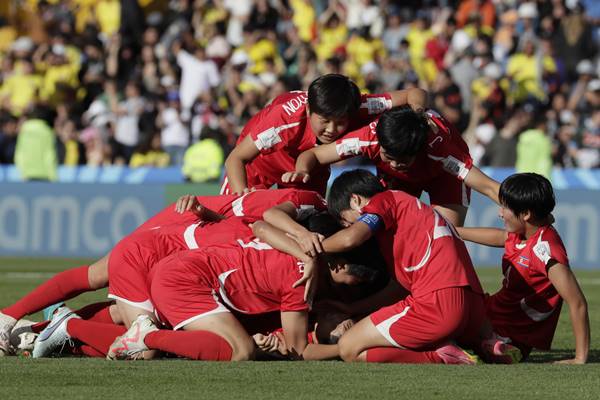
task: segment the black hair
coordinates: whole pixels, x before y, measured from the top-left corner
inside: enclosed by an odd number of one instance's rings
[[[328,199],[328,210],[338,221],[341,217],[341,212],[350,208],[350,200],[352,194],[357,194],[369,198],[378,193],[383,192],[385,188],[378,178],[369,171],[362,169],[357,169],[344,172],[336,178],[330,188]]]
[[[502,205],[509,209],[517,216],[525,212],[530,211],[537,220],[546,218],[553,210],[555,206],[555,198],[552,186],[549,180],[541,175],[534,173],[518,173],[510,176],[504,180],[500,186],[499,195],[499,200]]]
[[[325,212],[312,215],[302,222],[302,225],[306,227],[309,231],[318,233],[326,237],[331,236],[341,229],[339,225],[335,219],[329,214]]]
[[[346,76],[339,74],[327,74],[321,76],[313,81],[310,85],[308,91],[308,104],[310,109],[310,113],[315,113],[328,118],[346,118],[359,111],[361,100],[360,91],[356,84]]]
[[[396,107],[382,113],[376,128],[376,134],[380,145],[391,158],[400,158],[404,156],[415,156],[424,148],[428,134],[430,130],[426,116],[423,112],[417,112],[408,107]]]

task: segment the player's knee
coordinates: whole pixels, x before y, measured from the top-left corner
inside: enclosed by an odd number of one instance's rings
[[[239,341],[234,345],[231,361],[247,361],[255,359],[255,347],[254,342],[251,337],[249,340],[245,340]]]
[[[340,357],[343,361],[348,362],[352,362],[356,361],[358,354],[358,349],[353,345],[352,341],[347,339],[347,336],[342,336],[338,342],[339,352]]]
[[[108,262],[107,264],[108,257],[106,256],[100,260],[93,264],[88,268],[88,278],[89,284],[91,289],[98,289],[106,287],[108,284]]]

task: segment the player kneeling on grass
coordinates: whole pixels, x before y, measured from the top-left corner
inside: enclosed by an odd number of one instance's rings
[[[198,360],[249,360],[255,358],[255,345],[253,340],[230,310],[246,314],[262,314],[275,311],[281,311],[281,323],[289,353],[303,359],[329,359],[338,357],[338,345],[309,344],[307,340],[309,303],[304,299],[304,286],[292,287],[303,275],[305,263],[256,239],[240,240],[236,246],[215,246],[211,248],[181,252],[161,260],[155,268],[155,274],[152,280],[152,298],[161,319],[169,324],[175,331],[159,330],[148,316],[140,316],[124,335],[116,339],[109,350],[108,357],[112,359],[130,359],[149,349],[160,350]],[[347,284],[358,284],[369,276],[368,266],[350,264],[351,254],[331,258],[321,257],[314,261],[319,269],[328,270],[334,281]],[[291,238],[281,237],[290,246],[297,246]]]
[[[481,322],[485,316],[483,292],[464,244],[455,233],[453,226],[449,224],[433,209],[416,198],[400,191],[386,191],[374,175],[364,169],[344,172],[333,182],[328,200],[330,212],[348,226],[322,242],[325,252],[340,252],[354,248],[372,237],[376,237],[393,279],[411,293],[400,301],[403,294],[391,284],[376,298],[392,305],[381,308],[381,304],[371,304],[363,310],[353,307],[355,313],[379,309],[360,321],[341,337],[339,344],[340,355],[344,361],[473,364],[478,360],[455,344],[477,348]]]
[[[463,239],[488,246],[503,247],[505,251],[502,260],[502,269],[504,276],[501,289],[496,293],[486,298],[487,315],[494,333],[519,348],[525,359],[533,348],[549,351],[558,322],[563,299],[567,301],[575,339],[575,358],[559,361],[560,363],[581,364],[587,362],[590,339],[590,332],[587,302],[569,265],[566,251],[558,233],[553,226],[551,213],[555,205],[554,193],[550,182],[542,176],[534,173],[522,173],[510,176],[501,184],[499,197],[501,204],[499,214],[504,223],[504,229],[490,228],[457,228]]]

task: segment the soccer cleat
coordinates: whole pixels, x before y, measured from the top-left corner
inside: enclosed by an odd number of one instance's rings
[[[60,351],[68,340],[70,340],[70,336],[67,331],[66,327],[68,320],[75,318],[81,318],[70,309],[66,307],[60,307],[54,315],[48,326],[41,332],[35,341],[32,354],[33,358],[49,357],[51,355],[60,347]]]
[[[449,344],[439,348],[435,351],[445,364],[452,364],[475,365],[480,363],[479,358],[475,355],[471,354],[457,345],[453,343],[449,343]]]
[[[488,339],[483,341],[481,345],[482,355],[486,362],[501,364],[515,364],[520,362],[522,358],[522,353],[518,348],[498,338]]]
[[[12,354],[11,353],[10,342],[10,333],[17,321],[16,319],[10,316],[0,312],[0,357]]]
[[[49,306],[43,309],[42,314],[43,312],[43,320],[50,320],[52,319],[55,312],[61,307],[65,306],[65,302],[60,302]]]
[[[11,351],[18,355],[30,356],[34,346],[34,343],[39,334],[32,331],[32,326],[35,322],[23,319],[20,319],[10,333],[10,341]]]
[[[147,334],[158,330],[155,324],[148,315],[139,315],[134,321],[128,331],[116,338],[110,347],[107,354],[107,359],[112,360],[135,360],[144,359],[144,352],[149,350],[144,341]]]

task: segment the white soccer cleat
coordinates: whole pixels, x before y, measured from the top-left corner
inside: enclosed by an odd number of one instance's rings
[[[70,340],[70,336],[67,331],[66,327],[68,320],[75,318],[81,318],[70,309],[67,307],[60,307],[56,312],[49,324],[39,335],[35,341],[32,354],[33,358],[37,358],[48,357],[54,353],[58,348],[62,349],[67,341]]]
[[[8,315],[4,314],[0,312],[0,357],[6,356],[11,354],[10,341],[10,334],[17,321],[16,319]]]
[[[128,331],[116,338],[110,347],[107,354],[107,359],[112,360],[136,360],[145,358],[143,352],[148,351],[149,349],[144,342],[146,335],[159,329],[148,315],[139,315],[134,321]]]
[[[11,351],[16,355],[31,356],[35,341],[39,334],[32,331],[32,327],[35,323],[35,322],[23,319],[20,319],[12,330],[10,336],[10,341]]]

